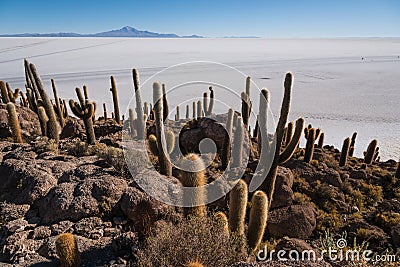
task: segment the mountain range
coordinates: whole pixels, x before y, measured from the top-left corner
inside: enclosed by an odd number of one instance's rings
[[[90,34],[67,33],[63,32],[57,33],[34,33],[12,34],[0,35],[0,37],[120,37],[143,38],[203,38],[203,36],[194,35],[186,36],[180,36],[176,34],[172,33],[159,33],[147,31],[138,30],[130,26],[126,26],[120,29]]]

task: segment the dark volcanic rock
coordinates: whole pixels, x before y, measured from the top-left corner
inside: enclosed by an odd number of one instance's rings
[[[21,107],[18,105],[16,105],[16,111],[18,114],[19,121],[21,126],[21,132],[24,138],[28,139],[32,139],[33,136],[41,134],[40,125],[38,117],[31,109],[25,107]],[[6,109],[6,104],[0,103],[0,138],[7,138],[12,136],[11,131],[8,125],[8,113]]]
[[[293,184],[294,180],[294,177],[292,173],[289,169],[283,167],[279,167],[277,176],[275,184],[275,189],[272,201],[271,208],[275,208],[280,207],[289,206],[293,203],[294,195],[292,189]]]

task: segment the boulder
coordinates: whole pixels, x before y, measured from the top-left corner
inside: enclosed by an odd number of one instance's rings
[[[20,124],[22,136],[26,139],[31,139],[35,136],[41,134],[41,130],[39,120],[37,114],[30,109],[25,107],[21,107],[18,105],[14,105],[16,106],[16,110]],[[0,138],[7,138],[12,136],[11,130],[8,125],[8,113],[6,109],[6,104],[0,102]]]
[[[271,208],[275,208],[279,207],[290,206],[292,203],[294,198],[294,194],[292,190],[293,183],[294,181],[294,177],[292,173],[289,168],[281,167],[279,165],[275,185],[275,189],[272,201]]]

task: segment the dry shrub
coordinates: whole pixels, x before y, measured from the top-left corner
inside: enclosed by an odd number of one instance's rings
[[[173,267],[186,266],[189,262],[197,261],[201,263],[205,266],[229,266],[234,263],[245,260],[247,255],[244,240],[236,237],[230,237],[224,232],[223,227],[219,221],[206,217],[201,218],[197,217],[191,217],[180,222],[178,225],[168,224],[157,230],[151,237],[147,238],[146,243],[144,248],[138,251],[138,266],[144,266],[148,267],[153,266],[169,266]]]

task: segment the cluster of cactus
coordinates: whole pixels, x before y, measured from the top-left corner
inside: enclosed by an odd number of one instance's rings
[[[190,153],[183,158],[181,162],[181,168],[179,176],[181,182],[184,187],[197,187],[193,194],[186,194],[184,193],[183,197],[185,203],[189,203],[193,204],[189,207],[184,207],[183,210],[185,217],[191,216],[195,216],[202,217],[206,216],[206,207],[205,205],[207,196],[205,186],[207,182],[204,171],[205,167],[204,163],[200,157],[196,154]]]
[[[262,191],[256,191],[253,195],[251,203],[250,217],[247,234],[247,240],[250,251],[254,252],[261,243],[267,223],[269,202],[268,203],[268,198],[266,193]],[[235,235],[244,237],[245,221],[246,213],[248,202],[248,188],[246,182],[240,179],[231,191],[229,195],[229,228],[231,233]]]
[[[87,94],[85,92],[85,99],[81,91],[79,88],[76,88],[76,93],[78,97],[79,101],[80,102],[77,102],[71,99],[69,102],[70,107],[73,114],[84,121],[87,139],[87,143],[91,145],[95,144],[95,136],[93,126],[93,118],[92,118],[95,112],[95,106],[94,102],[89,101]]]
[[[77,241],[74,235],[70,233],[62,233],[56,240],[55,246],[57,255],[58,256],[60,261],[61,267],[76,267],[80,266],[80,253],[79,253]]]

